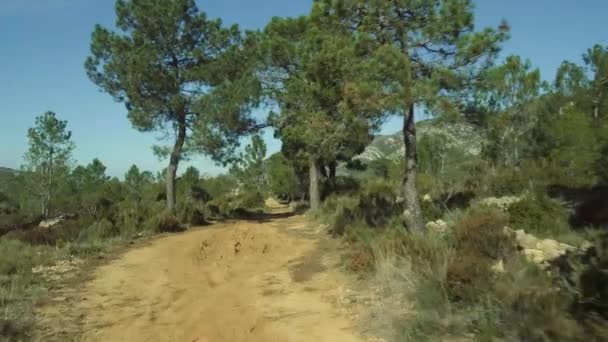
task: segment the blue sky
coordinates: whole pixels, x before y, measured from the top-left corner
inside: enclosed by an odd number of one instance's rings
[[[162,169],[166,164],[152,155],[151,146],[158,143],[154,133],[143,134],[131,128],[124,106],[113,101],[111,97],[98,91],[85,75],[83,62],[89,51],[90,33],[96,23],[112,28],[114,21],[114,0],[0,0],[0,166],[18,168],[27,147],[26,130],[33,125],[34,118],[48,110],[55,111],[61,119],[68,120],[77,147],[73,158],[80,163],[87,163],[97,156],[108,168],[108,174],[121,177],[130,165],[137,164],[140,168],[155,171]],[[541,69],[544,78],[551,79],[559,63],[565,59],[579,61],[581,54],[595,43],[608,44],[605,16],[608,11],[608,0],[508,0],[478,0],[476,14],[478,26],[497,25],[502,18],[507,19],[512,29],[512,39],[505,45],[504,54],[519,54]],[[213,17],[221,17],[226,24],[237,23],[247,29],[261,28],[272,16],[292,16],[307,13],[311,0],[199,0],[199,7]],[[197,157],[187,164],[196,165],[203,173],[216,174],[222,170],[205,158]],[[270,153],[280,149],[280,143],[272,138],[272,132],[266,133]],[[399,120],[390,120],[384,127],[385,134],[399,130]]]

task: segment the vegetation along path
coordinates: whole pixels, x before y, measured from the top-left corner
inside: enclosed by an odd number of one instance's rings
[[[330,239],[319,229],[308,223],[302,215],[255,221],[223,223],[159,239],[144,247],[133,249],[111,263],[97,269],[91,281],[84,285],[73,308],[81,318],[82,341],[189,341],[361,341],[353,317],[346,314],[344,308],[339,308],[340,284],[348,284],[349,278],[338,270],[339,258],[336,251],[338,242]]]

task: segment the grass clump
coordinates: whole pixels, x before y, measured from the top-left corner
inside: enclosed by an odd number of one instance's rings
[[[508,211],[512,227],[516,229],[522,229],[539,237],[556,237],[563,234],[568,234],[570,230],[568,223],[568,219],[570,214],[566,208],[558,201],[550,198],[544,194],[526,195],[523,199],[510,205]]]
[[[31,333],[34,322],[33,308],[41,294],[46,292],[48,286],[43,278],[33,273],[33,268],[42,265],[48,265],[61,258],[65,257],[65,251],[47,246],[33,246],[18,240],[4,238],[0,238],[0,250],[3,254],[0,263],[0,341],[27,341],[31,339]]]

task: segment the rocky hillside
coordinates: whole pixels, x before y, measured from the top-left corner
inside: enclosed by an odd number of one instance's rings
[[[481,152],[481,147],[483,140],[482,134],[478,131],[470,124],[462,122],[460,123],[446,123],[436,120],[428,120],[417,123],[418,140],[427,135],[444,136],[449,147],[461,147],[467,154],[475,156]],[[390,135],[383,135],[377,136],[361,155],[356,158],[366,162],[382,158],[396,159],[402,157],[405,150],[401,131]]]

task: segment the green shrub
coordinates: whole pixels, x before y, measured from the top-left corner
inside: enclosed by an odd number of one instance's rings
[[[485,188],[483,192],[485,195],[498,196],[498,197],[503,196],[516,195],[528,190],[529,184],[530,186],[529,180],[519,169],[506,168],[508,169],[500,169],[488,175],[485,184],[481,185]]]
[[[2,258],[0,258],[0,275],[11,275],[19,273],[30,273],[33,266],[40,264],[45,264],[51,261],[47,259],[52,253],[52,249],[44,246],[32,246],[26,243],[17,240],[2,238],[0,241],[0,249],[2,254]]]
[[[232,204],[232,209],[263,209],[265,204],[265,199],[263,194],[257,191],[243,191],[237,195]]]
[[[384,239],[384,248],[389,250],[391,254],[399,256],[406,256],[408,260],[412,263],[414,268],[422,270],[429,270],[438,268],[445,263],[447,257],[451,252],[451,239],[447,236],[441,236],[434,234],[412,234],[404,228],[395,223]]]
[[[326,180],[322,185],[322,198],[326,198],[331,196],[342,195],[351,195],[356,194],[360,191],[361,187],[360,181],[353,177],[343,176],[338,176],[334,178]]]
[[[563,286],[569,291],[573,301],[572,310],[574,315],[588,330],[598,336],[603,336],[608,330],[608,286],[608,233],[602,232],[591,238],[592,244],[584,253],[571,253],[558,259],[554,264],[560,274]]]
[[[155,232],[162,233],[169,232],[167,233],[178,232],[183,231],[183,228],[175,215],[165,212],[163,212],[157,216],[153,220],[151,228]]]
[[[363,218],[366,224],[371,227],[382,227],[392,220],[393,215],[402,213],[399,205],[397,205],[397,199],[393,186],[386,182],[380,181],[375,181],[366,184],[359,196],[359,202],[357,206],[358,215]]]
[[[347,234],[345,237],[345,241],[349,247],[346,253],[346,265],[349,270],[358,273],[365,273],[373,270],[374,264],[374,253],[372,245],[374,238],[374,233],[370,228],[357,227],[346,230]]]
[[[514,251],[513,243],[510,239],[504,232],[504,228],[508,222],[506,215],[498,210],[492,209],[478,209],[471,211],[460,219],[456,224],[454,231],[454,247],[459,252],[476,254],[483,258],[497,260],[509,257]]]
[[[119,235],[120,231],[114,224],[106,219],[104,218],[100,220],[93,223],[81,231],[78,240],[81,241],[89,241],[100,240],[110,238]]]
[[[497,210],[487,209],[479,209],[470,212],[461,218],[454,228],[454,255],[449,264],[447,272],[447,286],[449,295],[453,300],[469,302],[474,302],[481,297],[477,295],[487,291],[492,287],[493,276],[491,268],[493,263],[510,257],[515,251],[512,241],[504,233],[504,228],[507,224],[507,220],[504,214]]]
[[[402,210],[401,206],[396,203],[396,195],[393,188],[389,183],[382,181],[375,181],[365,184],[362,190],[356,196],[350,195],[338,196],[334,195],[325,200],[321,208],[316,214],[321,220],[329,225],[331,230],[334,235],[342,235],[346,232],[348,227],[360,227],[381,228],[385,227],[394,220],[395,216],[400,214]]]
[[[36,299],[47,290],[44,280],[33,274],[32,269],[37,266],[50,264],[59,259],[66,257],[65,252],[49,246],[33,246],[20,241],[0,238],[0,306],[1,310],[0,321],[0,341],[27,341],[31,339],[31,332],[34,322],[33,309]]]
[[[429,221],[434,221],[442,217],[443,215],[443,211],[442,211],[440,206],[435,203],[436,202],[423,200],[420,203],[422,215],[424,220],[428,222]]]
[[[192,225],[192,226],[203,225],[207,223],[205,217],[204,210],[197,205],[197,204],[190,201],[186,202],[178,205],[177,214],[179,221],[185,224]]]
[[[506,272],[497,277],[493,289],[488,294],[492,299],[492,305],[499,309],[499,318],[504,332],[508,331],[513,339],[525,341],[562,341],[585,340],[585,335],[571,313],[572,301],[574,297],[561,287],[552,274],[534,264],[529,263],[524,257],[513,257],[505,263]]]
[[[315,215],[323,222],[329,225],[330,231],[333,235],[337,236],[345,234],[347,231],[347,227],[354,225],[357,219],[355,216],[354,209],[357,205],[357,198],[346,196],[336,196],[334,195],[325,200],[321,208]]]
[[[508,210],[511,226],[515,229],[523,229],[527,232],[543,237],[555,237],[561,234],[567,234],[570,230],[568,223],[569,213],[567,209],[558,201],[550,198],[544,194],[527,195],[521,200],[511,205]]]

